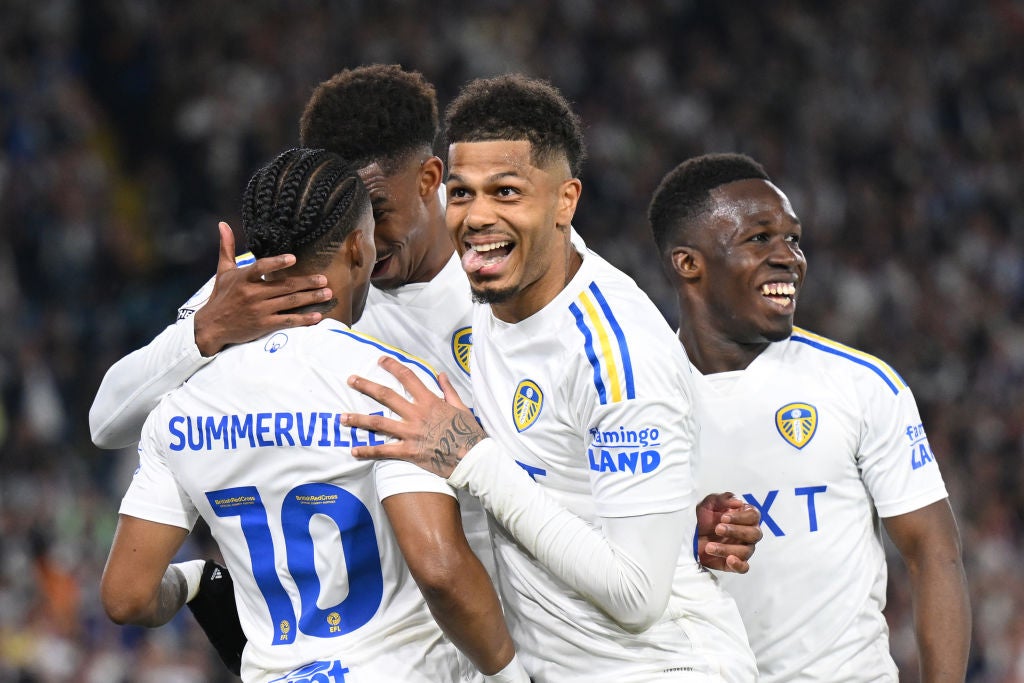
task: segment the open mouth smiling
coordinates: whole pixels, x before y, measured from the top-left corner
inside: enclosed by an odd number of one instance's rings
[[[371,275],[371,277],[378,275],[383,269],[394,253],[390,252],[382,255],[378,253]]]
[[[795,283],[791,282],[772,282],[761,285],[761,294],[770,301],[780,306],[787,306],[793,303],[795,299],[797,289]]]
[[[468,273],[486,272],[498,266],[508,257],[515,247],[515,243],[510,240],[495,241],[477,244],[464,243],[466,250],[462,257],[463,269]]]

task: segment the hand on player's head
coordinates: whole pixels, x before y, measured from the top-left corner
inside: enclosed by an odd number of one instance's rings
[[[289,253],[261,258],[250,265],[240,267],[236,264],[234,235],[227,223],[221,222],[218,267],[213,289],[208,302],[195,313],[195,341],[204,356],[214,355],[228,345],[250,341],[281,329],[317,324],[324,316],[319,312],[298,312],[304,307],[330,300],[333,294],[327,286],[327,279],[323,274],[292,275],[282,272],[295,264],[295,257]]]

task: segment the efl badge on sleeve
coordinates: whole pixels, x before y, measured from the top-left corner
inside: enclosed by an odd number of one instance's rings
[[[812,438],[816,432],[817,422],[817,411],[815,407],[804,403],[790,403],[780,408],[776,414],[776,425],[780,434],[785,440],[798,449],[802,449]]]
[[[470,355],[472,344],[472,328],[467,326],[459,329],[455,331],[452,337],[452,353],[460,368],[468,375],[470,374]]]
[[[515,426],[519,432],[524,431],[534,423],[541,412],[543,400],[543,393],[536,383],[527,379],[520,382],[516,389],[513,401],[513,415]]]

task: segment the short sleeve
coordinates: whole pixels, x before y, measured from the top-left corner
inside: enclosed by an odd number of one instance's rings
[[[392,495],[403,493],[439,493],[455,497],[455,491],[444,479],[410,463],[396,460],[383,460],[375,463],[374,474],[378,497],[381,501]]]
[[[142,439],[138,447],[140,462],[119,509],[120,513],[147,520],[191,530],[198,518],[198,511],[186,493],[181,489],[171,471],[154,435],[155,418],[152,414],[144,425]]]
[[[931,448],[913,395],[908,386],[898,387],[896,392],[886,385],[875,383],[864,408],[865,420],[862,425],[863,435],[858,461],[862,476],[881,517],[890,517],[911,512],[948,496],[936,458]]]

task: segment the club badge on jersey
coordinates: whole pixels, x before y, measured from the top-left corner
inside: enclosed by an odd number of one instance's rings
[[[808,444],[815,434],[818,422],[818,415],[815,407],[805,403],[790,403],[781,407],[776,413],[775,421],[778,431],[782,438],[796,448],[801,449]]]
[[[524,379],[518,385],[515,391],[512,408],[513,412],[513,420],[518,432],[522,432],[531,426],[536,420],[540,414],[543,406],[543,393],[539,386],[532,380]]]
[[[456,330],[452,335],[451,348],[453,356],[461,369],[468,375],[470,374],[470,355],[472,344],[472,328],[468,326]]]

